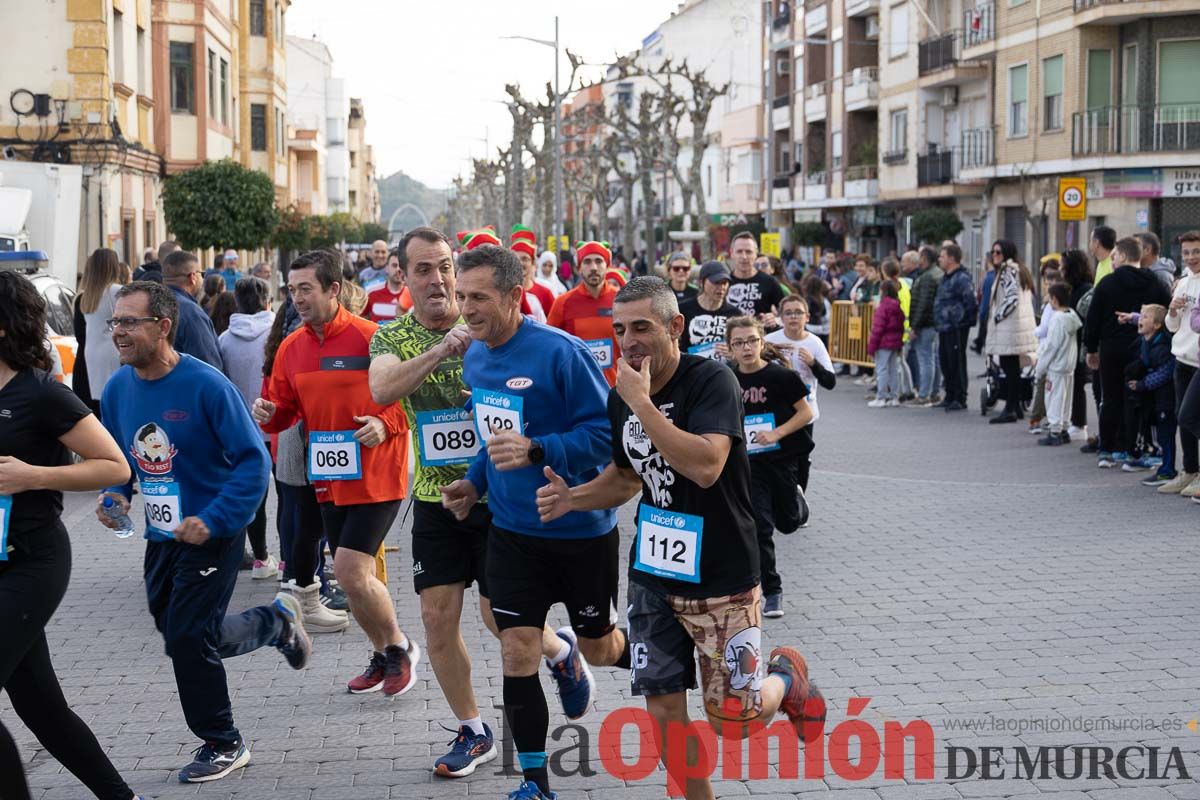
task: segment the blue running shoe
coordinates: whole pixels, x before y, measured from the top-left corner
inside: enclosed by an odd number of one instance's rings
[[[1129,472],[1141,471],[1153,468],[1157,468],[1160,464],[1151,463],[1150,458],[1142,457],[1144,458],[1131,459],[1123,463],[1121,466],[1122,471]]]
[[[1161,455],[1144,455],[1142,461],[1154,468],[1162,466],[1163,461]]]
[[[508,800],[557,800],[557,793],[553,792],[546,793],[542,793],[537,785],[531,781],[525,781],[517,789],[508,795]]]
[[[450,743],[451,750],[435,762],[434,772],[441,777],[453,778],[464,777],[472,774],[479,765],[494,760],[498,755],[492,732],[485,722],[483,734],[475,734],[466,726],[460,727],[454,740]]]
[[[236,745],[226,746],[206,742],[195,751],[195,759],[178,772],[179,782],[190,783],[207,782],[217,780],[250,763],[250,752],[244,742],[239,741]]]
[[[565,715],[571,720],[576,720],[582,717],[590,710],[594,688],[594,681],[587,663],[579,652],[577,637],[568,625],[556,630],[556,635],[569,645],[570,651],[567,657],[555,666],[546,661],[551,673],[557,684],[558,691]]]
[[[1112,459],[1118,463],[1124,463],[1132,460],[1131,456],[1126,451],[1114,451],[1112,454]]]

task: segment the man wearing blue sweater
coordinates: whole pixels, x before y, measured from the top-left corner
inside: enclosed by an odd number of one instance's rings
[[[525,780],[509,800],[551,799],[546,766],[547,704],[537,673],[543,649],[542,630],[551,604],[564,603],[572,626],[559,629],[564,651],[550,662],[568,718],[580,718],[591,707],[592,679],[586,663],[629,667],[629,646],[624,632],[616,628],[619,572],[619,538],[613,509],[568,513],[550,523],[541,522],[535,499],[537,489],[548,482],[542,471],[548,466],[572,486],[595,479],[611,458],[611,440],[606,407],[608,386],[587,345],[576,337],[525,318],[519,313],[524,272],[514,252],[487,244],[461,254],[455,295],[473,342],[464,357],[463,382],[472,389],[472,415],[484,445],[464,478],[442,488],[443,504],[461,520],[486,493],[492,517],[485,567],[492,608],[502,642],[504,707]]]
[[[178,326],[174,331],[173,346],[177,353],[189,355],[209,364],[221,372],[224,366],[212,320],[196,300],[203,284],[203,272],[197,257],[191,253],[180,249],[168,254],[162,264],[163,283],[174,293],[179,310]]]
[[[181,783],[217,780],[248,763],[251,755],[235,725],[222,659],[247,653],[269,644],[278,648],[293,668],[302,669],[312,648],[301,620],[298,600],[281,592],[272,603],[226,617],[245,543],[245,528],[254,515],[270,475],[270,462],[260,434],[236,388],[218,371],[195,358],[177,353],[171,345],[180,311],[172,290],[154,282],[135,282],[119,289],[109,326],[123,365],[108,382],[101,399],[107,429],[123,448],[144,499],[147,544],[143,571],[149,606],[174,667],[180,700],[189,729],[204,741],[193,762],[178,772]],[[128,513],[132,481],[104,492],[97,506],[97,518],[110,529],[118,525],[104,513],[103,501],[110,499]]]

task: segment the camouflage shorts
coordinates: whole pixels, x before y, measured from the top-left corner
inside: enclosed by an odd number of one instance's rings
[[[713,717],[732,720],[753,719],[761,710],[761,683],[765,670],[765,660],[761,652],[761,593],[758,586],[731,596],[702,599],[693,599],[661,594],[631,580],[629,584],[629,635],[631,646],[631,682],[634,695],[651,696],[671,694],[696,688],[695,663],[698,658],[705,709]]]

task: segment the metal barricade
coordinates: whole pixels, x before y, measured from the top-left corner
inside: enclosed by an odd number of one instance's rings
[[[832,305],[830,336],[830,358],[835,362],[870,367],[874,367],[874,361],[867,353],[869,337],[873,319],[874,305],[870,303],[859,304],[848,301],[835,301]]]

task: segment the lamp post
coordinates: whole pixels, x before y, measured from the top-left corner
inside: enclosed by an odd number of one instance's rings
[[[563,213],[563,191],[561,161],[561,110],[562,98],[559,85],[559,17],[554,17],[554,40],[547,40],[521,35],[499,37],[505,39],[520,39],[552,48],[554,52],[554,105],[553,160],[554,218],[556,230],[552,234],[561,236],[564,232]]]

